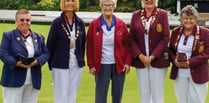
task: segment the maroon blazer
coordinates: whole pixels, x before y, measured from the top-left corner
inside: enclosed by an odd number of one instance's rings
[[[200,27],[199,32],[198,34],[197,32],[197,25],[193,31],[193,34],[195,38],[194,43],[193,41],[193,46],[191,58],[189,60],[190,64],[191,74],[192,78],[195,83],[206,83],[209,79],[209,69],[208,65],[209,53],[209,29],[202,27]],[[176,79],[178,74],[178,68],[174,63],[174,61],[176,57],[177,48],[179,41],[179,39],[182,34],[182,31],[184,31],[180,29],[183,27],[176,27],[178,28],[174,28],[174,31],[173,29],[172,34],[169,48],[170,52],[171,59],[173,66],[172,64],[172,68],[170,78],[172,79]]]
[[[154,12],[153,10],[153,16],[154,14],[155,18],[151,23],[149,31],[149,54],[155,56],[155,58],[151,63],[152,66],[154,67],[161,68],[168,67],[170,64],[168,57],[168,51],[169,33],[169,29],[168,16],[166,11],[158,8],[155,8]],[[145,29],[143,25],[143,20],[142,20],[145,16],[146,12],[143,10],[137,10],[139,11],[135,11],[132,16],[130,28],[130,34],[128,39],[129,43],[129,47],[131,54],[132,52],[133,58],[132,65],[137,68],[143,68],[145,67],[138,57],[141,54],[146,54],[145,49],[144,34],[145,36]]]
[[[90,23],[89,28],[87,34],[87,63],[90,69],[94,66],[96,70],[96,74],[99,74],[101,66],[102,47],[103,31],[101,27],[102,26],[101,21],[101,16],[99,16],[99,17],[95,19]],[[114,43],[114,57],[112,58],[115,58],[117,73],[120,74],[124,71],[122,71],[125,64],[130,65],[131,63],[131,55],[128,50],[126,44],[127,39],[128,35],[128,29],[125,23],[120,19],[115,16],[114,15],[116,22],[115,26]]]

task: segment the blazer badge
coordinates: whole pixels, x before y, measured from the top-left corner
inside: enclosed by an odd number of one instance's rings
[[[158,32],[162,32],[163,29],[161,24],[157,24],[156,31]]]

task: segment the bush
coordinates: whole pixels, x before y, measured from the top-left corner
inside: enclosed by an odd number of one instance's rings
[[[39,9],[44,10],[54,10],[58,9],[59,0],[41,0],[38,4],[37,2],[37,7],[38,5]]]
[[[31,4],[33,4],[33,1],[31,0],[15,0],[17,1],[13,2],[8,1],[6,2],[7,4],[6,8],[9,9],[22,9],[22,8],[26,9],[30,9]]]

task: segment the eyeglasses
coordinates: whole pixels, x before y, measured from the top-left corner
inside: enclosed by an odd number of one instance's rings
[[[108,8],[106,7],[112,8],[113,6],[113,4],[103,4],[103,7]]]
[[[27,21],[25,22],[30,22],[30,19],[20,19],[21,22]]]

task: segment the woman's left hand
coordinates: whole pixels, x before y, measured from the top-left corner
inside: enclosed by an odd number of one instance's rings
[[[185,62],[181,62],[180,65],[181,68],[189,68],[189,63],[190,65],[189,61]]]
[[[123,73],[124,71],[127,75],[130,71],[130,66],[126,64],[125,64],[123,69]]]
[[[38,60],[36,58],[30,65],[31,67],[39,65],[38,64]]]

